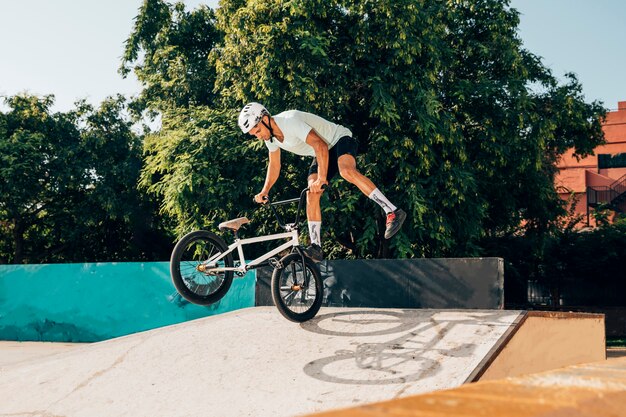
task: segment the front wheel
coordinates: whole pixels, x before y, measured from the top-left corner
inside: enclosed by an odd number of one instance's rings
[[[282,268],[274,268],[271,284],[272,295],[274,303],[281,314],[289,320],[296,322],[303,322],[312,319],[320,309],[323,299],[323,283],[319,272],[315,264],[307,257],[303,258],[299,253],[292,253],[281,259]]]
[[[181,296],[192,303],[200,305],[208,305],[216,302],[225,296],[232,283],[233,271],[211,271],[211,267],[232,267],[234,262],[230,253],[225,256],[221,255],[227,251],[227,246],[221,238],[213,233],[201,230],[192,232],[184,236],[175,246],[171,256],[170,265],[171,277],[175,287]],[[207,263],[209,259],[216,259],[212,263]]]

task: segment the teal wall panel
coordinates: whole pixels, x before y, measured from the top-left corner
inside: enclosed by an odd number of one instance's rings
[[[168,262],[146,263],[103,263],[24,265],[0,265],[0,340],[75,342],[94,342],[247,307],[255,305],[255,275],[254,270],[242,278],[235,278],[227,295],[219,302],[210,306],[198,306],[189,303],[178,295],[170,279]]]

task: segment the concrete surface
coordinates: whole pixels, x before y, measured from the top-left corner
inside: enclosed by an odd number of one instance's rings
[[[504,417],[617,417],[626,416],[626,358],[620,358],[519,377],[468,384],[458,388],[347,409],[316,414],[315,417],[447,417],[452,416],[475,417],[493,416]]]
[[[398,398],[460,386],[494,361],[487,360],[498,355],[527,316],[527,312],[492,310],[416,310],[323,308],[314,320],[300,325],[286,321],[272,306],[246,309],[87,345],[59,346],[57,353],[8,358],[1,350],[4,359],[0,361],[0,416],[169,416],[256,416],[294,416]]]
[[[201,416],[290,416],[460,386],[522,312],[486,311],[388,310],[323,309],[315,320],[299,325],[284,320],[273,307],[247,309],[74,348],[68,351],[3,367],[0,376],[0,415],[25,416]]]
[[[7,365],[12,365],[38,358],[54,355],[61,352],[66,352],[84,344],[66,343],[42,342],[27,342],[5,341],[0,341],[0,374]]]

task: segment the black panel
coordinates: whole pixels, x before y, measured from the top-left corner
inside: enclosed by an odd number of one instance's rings
[[[503,261],[499,258],[455,258],[451,259],[360,260],[341,260],[325,261],[319,264],[325,284],[324,306],[386,308],[446,308],[499,309],[503,307]],[[257,269],[256,305],[273,305],[270,290],[272,268]]]

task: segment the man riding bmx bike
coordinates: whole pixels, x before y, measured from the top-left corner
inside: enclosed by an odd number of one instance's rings
[[[406,217],[406,213],[390,202],[371,180],[358,171],[356,164],[357,144],[350,130],[342,126],[328,121],[316,115],[296,110],[289,110],[272,116],[263,105],[253,102],[244,106],[239,115],[238,124],[242,131],[263,140],[268,149],[269,159],[265,181],[263,188],[253,199],[258,203],[262,203],[279,177],[281,165],[281,149],[300,155],[314,157],[308,173],[307,216],[311,244],[306,250],[307,255],[317,262],[324,259],[321,247],[321,214],[320,201],[323,186],[338,173],[347,181],[355,185],[368,197],[379,205],[387,214],[385,238],[390,239],[399,231]]]

